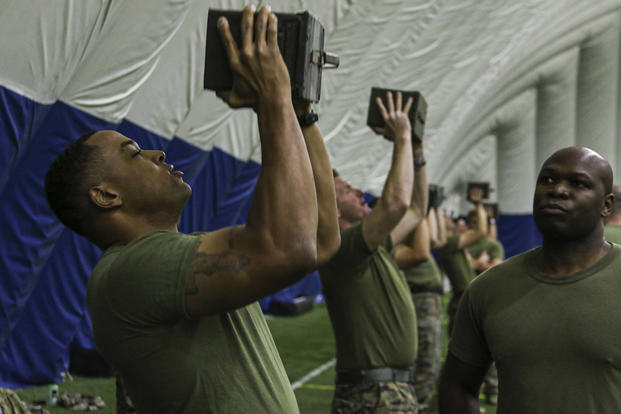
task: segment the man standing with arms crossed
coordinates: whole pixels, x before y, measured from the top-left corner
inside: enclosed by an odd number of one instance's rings
[[[292,283],[329,258],[338,248],[339,238],[330,163],[318,130],[309,129],[303,137],[292,105],[289,76],[277,46],[277,21],[267,5],[261,8],[254,23],[254,6],[247,6],[242,16],[242,44],[239,50],[223,17],[217,22],[234,76],[233,90],[217,94],[232,107],[253,107],[257,111],[262,150],[262,165],[246,225],[227,228],[210,233],[180,234],[176,228],[191,190],[161,151],[143,150],[134,141],[114,131],[99,131],[75,141],[51,166],[46,179],[46,193],[53,210],[65,224],[105,250],[102,258],[94,270],[88,285],[88,301],[97,348],[120,375],[139,413],[298,413],[296,401],[270,333],[256,300]]]
[[[470,229],[466,228],[464,232],[459,232],[456,225],[452,225],[450,229],[447,229],[447,240],[443,247],[438,249],[438,261],[450,281],[452,291],[450,300],[447,311],[449,320],[448,327],[448,334],[451,335],[454,325],[454,317],[462,295],[469,283],[477,276],[470,262],[466,248],[487,236],[487,217],[482,201],[483,192],[481,188],[474,187],[468,195],[469,200],[475,204],[475,209],[477,217],[476,227]],[[451,217],[445,217],[445,225],[450,225]]]
[[[604,220],[611,214],[614,198],[612,191],[612,170],[608,162],[592,150],[582,147],[569,147],[557,151],[544,162],[536,183],[533,207],[534,220],[543,237],[542,246],[512,258],[492,268],[474,280],[462,298],[440,386],[440,413],[478,414],[478,393],[482,378],[491,360],[496,362],[499,380],[498,412],[544,414],[548,413],[581,414],[585,413],[614,414],[621,412],[621,348],[618,341],[621,336],[621,247],[608,242],[603,238]]]
[[[414,158],[411,139],[411,127],[408,116],[412,101],[408,100],[403,107],[401,93],[397,94],[394,102],[392,94],[387,93],[387,110],[379,97],[377,102],[386,125],[383,135],[394,143],[392,164],[380,198],[372,211],[365,203],[361,191],[353,188],[340,177],[334,177],[342,242],[340,250],[328,264],[319,269],[325,297],[336,340],[337,356],[337,371],[336,386],[332,409],[332,413],[382,413],[390,410],[414,414],[417,410],[416,396],[412,384],[416,350],[416,317],[408,286],[393,257],[393,246],[411,232],[424,216],[428,191],[423,171],[425,162],[421,147]],[[414,180],[414,168],[417,172]]]

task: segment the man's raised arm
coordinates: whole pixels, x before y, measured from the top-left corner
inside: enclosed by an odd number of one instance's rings
[[[195,254],[186,285],[185,310],[191,316],[217,314],[249,304],[294,282],[316,266],[317,254],[316,248],[318,219],[316,192],[311,164],[303,137],[292,105],[289,75],[277,45],[277,20],[268,7],[263,5],[253,25],[254,6],[247,6],[243,12],[241,28],[242,46],[238,49],[225,18],[218,20],[218,27],[225,46],[234,78],[232,90],[217,94],[232,107],[253,107],[257,111],[262,153],[262,164],[246,226],[223,229],[203,236]]]
[[[411,201],[414,177],[413,158],[411,140],[411,126],[407,116],[412,104],[412,97],[402,107],[402,95],[398,91],[394,103],[391,91],[387,93],[387,109],[383,104],[379,96],[376,102],[379,107],[386,126],[383,133],[386,138],[394,142],[392,162],[381,196],[373,210],[363,219],[362,224],[363,236],[368,248],[372,251],[385,239],[399,222],[405,213]]]
[[[395,244],[399,243],[422,222],[426,215],[428,206],[429,192],[429,188],[427,179],[426,166],[422,141],[416,140],[413,144],[413,154],[415,175],[411,200],[408,209],[398,224],[391,233],[392,240]]]
[[[338,221],[338,214],[332,168],[327,150],[318,124],[315,122],[310,125],[302,126],[302,130],[312,167],[317,197],[318,209],[317,252],[317,266],[325,263],[337,252],[340,245],[340,235]],[[311,106],[307,103],[296,102],[294,106],[298,117],[311,112]]]

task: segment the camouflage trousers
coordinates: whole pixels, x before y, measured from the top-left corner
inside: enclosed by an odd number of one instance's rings
[[[441,369],[442,345],[442,322],[443,318],[442,295],[430,292],[416,293],[411,296],[415,306],[416,313],[418,334],[418,351],[415,369],[414,384],[416,395],[420,404],[428,404],[436,388]]]
[[[413,385],[408,383],[392,381],[384,381],[380,382],[355,384],[336,384],[336,388],[332,405],[332,414],[382,414],[386,413],[395,414],[418,414],[418,406],[415,391]]]
[[[49,414],[47,410],[40,408],[32,411],[28,409],[26,405],[19,397],[14,391],[4,388],[0,388],[0,413],[5,414],[32,414],[36,413]]]

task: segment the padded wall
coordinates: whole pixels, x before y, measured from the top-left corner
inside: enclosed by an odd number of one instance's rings
[[[43,177],[51,160],[70,142],[89,129],[114,128],[137,140],[142,146],[165,149],[169,161],[185,172],[194,194],[184,213],[180,227],[184,231],[208,230],[245,221],[261,159],[255,115],[249,111],[232,111],[201,88],[207,12],[210,7],[241,8],[242,0],[159,0],[136,2],[129,0],[77,0],[35,1],[0,0],[0,247],[0,386],[16,387],[60,380],[60,372],[67,369],[69,345],[92,346],[84,297],[87,278],[100,253],[81,238],[64,229],[49,211],[42,194]],[[342,56],[339,70],[324,73],[322,99],[316,107],[333,162],[345,178],[371,194],[379,195],[389,167],[392,146],[364,126],[371,85],[421,90],[430,104],[425,139],[430,181],[445,185],[451,196],[447,205],[462,213],[469,206],[461,201],[465,180],[484,179],[494,183],[501,210],[499,233],[510,255],[531,247],[539,242],[529,209],[534,176],[545,155],[572,142],[593,146],[620,168],[619,145],[619,0],[479,0],[473,3],[456,0],[275,0],[269,3],[278,11],[310,10],[326,26],[327,49]],[[313,277],[302,284],[315,288]]]

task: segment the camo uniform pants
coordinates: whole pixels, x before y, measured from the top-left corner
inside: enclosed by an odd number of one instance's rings
[[[332,405],[332,414],[382,414],[386,413],[395,414],[399,413],[406,414],[414,414],[418,413],[418,408],[415,391],[413,385],[408,383],[392,381],[355,384],[337,384]]]
[[[416,311],[418,334],[418,353],[415,368],[414,385],[417,397],[420,404],[428,404],[436,388],[441,368],[442,346],[442,322],[443,318],[442,295],[430,292],[416,293],[412,296]]]

